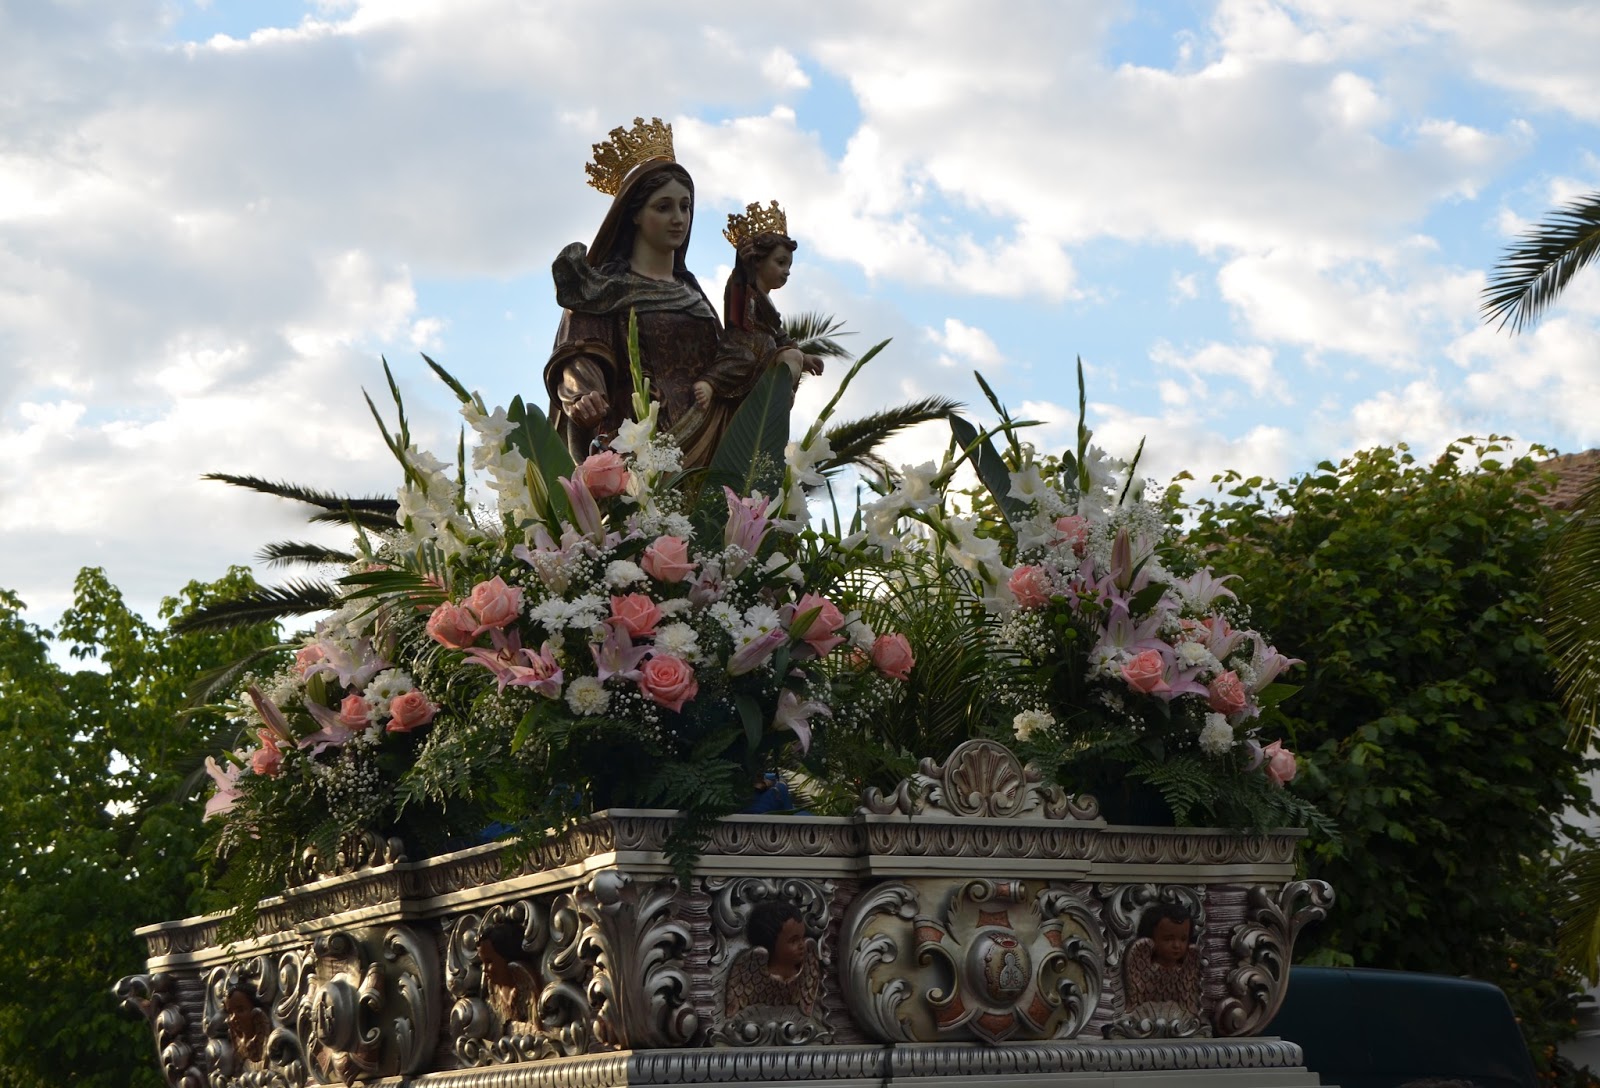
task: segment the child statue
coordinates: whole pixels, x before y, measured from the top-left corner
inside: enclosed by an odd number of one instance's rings
[[[736,411],[768,369],[777,365],[787,366],[797,384],[802,374],[822,374],[823,358],[803,353],[786,333],[781,317],[770,299],[770,293],[783,287],[789,278],[797,243],[787,235],[786,215],[775,200],[764,209],[759,203],[748,204],[745,214],[730,214],[724,236],[736,250],[735,266],[724,291],[724,329],[712,364],[699,374],[692,387],[696,410],[683,417],[674,432],[684,450],[684,465],[707,465]]]
[[[755,1014],[786,1015],[799,1019],[811,1018],[819,997],[821,979],[820,964],[800,911],[789,902],[768,900],[756,904],[750,912],[745,931],[752,946],[735,959],[726,978],[724,1008],[729,1019]]]
[[[1201,1009],[1201,976],[1198,950],[1194,943],[1195,921],[1187,909],[1175,903],[1160,902],[1149,905],[1140,916],[1137,939],[1129,945],[1124,964],[1127,1014],[1138,1019],[1160,1020],[1173,1023],[1199,1016]]]

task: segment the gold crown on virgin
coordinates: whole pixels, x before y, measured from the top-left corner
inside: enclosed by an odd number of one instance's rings
[[[671,125],[653,117],[648,125],[641,117],[635,117],[632,129],[614,128],[609,132],[609,142],[593,144],[593,161],[585,166],[589,184],[606,195],[616,196],[629,172],[642,164],[654,160],[675,161]]]
[[[765,209],[757,202],[748,204],[744,215],[729,214],[727,227],[724,231],[724,237],[736,248],[743,242],[762,233],[774,233],[787,236],[787,224],[786,215],[777,202],[773,199]]]

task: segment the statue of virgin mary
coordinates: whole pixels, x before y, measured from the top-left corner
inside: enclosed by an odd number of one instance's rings
[[[695,404],[694,383],[716,354],[720,327],[715,310],[684,261],[693,223],[694,191],[691,175],[674,161],[671,125],[636,118],[632,129],[613,129],[608,143],[594,145],[594,159],[587,167],[590,184],[614,199],[590,246],[574,243],[563,249],[552,266],[557,298],[564,311],[545,373],[551,418],[577,461],[615,434],[620,422],[631,417],[633,389],[627,347],[629,311],[637,315],[641,365],[661,406],[658,427],[665,432]]]

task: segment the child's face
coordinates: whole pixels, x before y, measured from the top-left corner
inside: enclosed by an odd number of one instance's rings
[[[1192,921],[1175,921],[1163,918],[1157,921],[1152,933],[1153,949],[1153,957],[1156,962],[1166,966],[1176,966],[1182,963],[1186,955],[1190,940]]]

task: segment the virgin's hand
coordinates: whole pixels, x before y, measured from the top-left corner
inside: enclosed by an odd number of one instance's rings
[[[804,373],[814,375],[821,375],[824,370],[824,361],[822,357],[814,355],[805,355],[802,369]]]
[[[699,407],[704,408],[711,402],[713,391],[712,387],[708,382],[700,381],[693,384],[692,390],[695,402]]]
[[[590,428],[601,422],[609,412],[609,402],[605,394],[596,391],[584,394],[571,404],[570,411],[571,418],[581,427]]]

